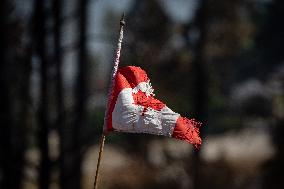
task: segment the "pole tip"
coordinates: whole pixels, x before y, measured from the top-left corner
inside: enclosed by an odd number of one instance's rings
[[[124,11],[120,21],[120,25],[123,26],[125,25],[125,14]]]

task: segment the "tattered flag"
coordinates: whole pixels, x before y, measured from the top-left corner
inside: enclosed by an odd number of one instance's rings
[[[133,133],[145,133],[157,135],[162,135],[186,141],[198,148],[201,144],[201,139],[199,135],[199,130],[201,123],[194,120],[183,117],[180,114],[176,113],[169,108],[162,102],[155,98],[154,91],[146,72],[139,67],[131,66],[119,68],[115,76],[109,98],[108,108],[106,113],[104,131],[106,133],[113,131]]]

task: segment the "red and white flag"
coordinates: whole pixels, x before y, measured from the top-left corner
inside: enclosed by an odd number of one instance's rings
[[[157,135],[162,135],[186,141],[192,144],[196,147],[200,146],[202,141],[199,135],[199,128],[201,124],[193,119],[189,119],[180,116],[180,114],[174,112],[163,103],[154,97],[154,91],[150,83],[150,81],[145,71],[139,67],[131,66],[119,68],[115,76],[106,114],[105,121],[104,132],[107,133],[111,131],[134,133],[145,133]]]

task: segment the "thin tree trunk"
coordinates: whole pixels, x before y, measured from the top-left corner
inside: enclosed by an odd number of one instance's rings
[[[196,16],[196,24],[200,32],[200,36],[196,46],[196,52],[195,59],[193,63],[194,77],[194,94],[193,99],[194,97],[193,109],[194,115],[198,120],[202,120],[202,121],[206,126],[206,122],[208,115],[208,76],[206,55],[205,53],[207,34],[207,30],[206,26],[207,22],[207,4],[208,4],[207,0],[200,1],[200,6]],[[194,151],[193,158],[193,189],[197,189],[201,188],[201,184],[202,180],[200,177],[200,151]],[[201,134],[204,135],[204,130],[201,126]]]
[[[86,28],[87,16],[87,0],[79,0],[79,25],[79,45],[78,66],[78,70],[76,92],[77,103],[76,106],[76,113],[77,115],[75,119],[74,138],[75,139],[74,148],[78,153],[78,157],[77,162],[75,166],[75,170],[78,174],[78,184],[80,184],[81,184],[79,179],[81,179],[81,163],[82,157],[81,150],[82,146],[80,139],[81,130],[84,126],[86,117],[86,112],[87,90],[87,57],[86,40],[87,26]],[[79,189],[80,185],[78,185],[77,189],[78,187]]]
[[[13,5],[7,1],[1,1],[0,6],[0,34],[0,92],[0,148],[1,149],[0,156],[0,175],[2,176],[0,179],[0,189],[16,189],[21,188],[21,184],[23,172],[24,158],[24,154],[26,147],[26,139],[27,113],[27,106],[29,99],[29,84],[30,64],[29,57],[28,58],[20,56],[14,50],[9,36],[14,34],[12,33],[22,34],[15,30],[10,26],[11,22],[9,20],[10,9],[8,8]],[[14,57],[22,58],[23,62],[16,62]]]
[[[45,6],[45,0],[36,0],[35,5],[35,23],[36,25],[35,30],[35,34],[37,38],[36,43],[36,51],[39,57],[41,66],[40,69],[40,90],[39,103],[40,101],[39,107],[38,120],[39,128],[38,139],[41,159],[40,163],[39,172],[39,187],[42,189],[48,189],[50,182],[50,165],[51,165],[49,157],[48,138],[49,126],[48,113],[48,74],[47,72],[48,68],[48,64],[46,54],[46,18],[45,11],[46,13]]]
[[[64,189],[65,188],[69,188],[65,186],[68,179],[69,172],[68,165],[66,162],[68,157],[66,156],[67,146],[65,134],[66,128],[66,123],[65,108],[63,92],[64,92],[63,86],[62,69],[62,54],[61,43],[62,21],[62,7],[63,1],[53,0],[54,27],[54,49],[55,53],[54,58],[56,69],[56,101],[57,117],[56,124],[55,128],[56,128],[59,134],[60,143],[59,149],[60,147],[59,162],[59,169],[60,175],[59,180],[60,188]]]
[[[54,0],[53,1],[54,21],[54,42],[55,54],[54,58],[56,65],[56,89],[57,95],[56,93],[57,98],[55,99],[57,99],[56,104],[57,102],[57,108],[59,121],[60,123],[62,119],[61,119],[64,112],[63,92],[63,86],[62,73],[62,69],[61,40],[61,28],[62,22],[61,24],[62,10],[62,1]]]
[[[13,177],[18,179],[14,179],[16,186],[15,188],[23,188],[22,183],[22,179],[24,172],[25,157],[25,152],[27,148],[27,137],[28,129],[30,121],[30,113],[29,108],[30,100],[30,87],[31,65],[31,48],[29,45],[26,50],[27,52],[26,56],[24,58],[23,65],[22,69],[23,69],[21,74],[23,75],[22,80],[22,85],[21,83],[19,94],[21,94],[19,98],[20,98],[20,105],[21,107],[20,112],[19,119],[17,122],[17,128],[18,132],[16,132],[14,137],[18,138],[16,145],[15,143],[16,151],[16,156],[15,162],[17,162],[17,170],[16,175]]]
[[[71,144],[72,144],[72,157],[71,172],[72,170],[71,178],[68,179],[68,183],[66,183],[66,189],[77,189],[81,188],[81,175],[82,177],[81,169],[83,153],[82,152],[82,146],[83,146],[81,138],[82,135],[81,130],[84,128],[86,116],[87,87],[87,55],[86,40],[86,36],[87,28],[86,30],[87,16],[87,0],[78,0],[79,14],[79,20],[78,24],[79,32],[79,41],[78,64],[78,72],[76,84],[75,89],[75,107],[74,114],[75,112],[75,117],[72,134],[73,133]]]
[[[11,128],[12,126],[10,121],[11,119],[11,112],[9,102],[10,100],[8,91],[7,74],[5,73],[7,64],[7,56],[6,58],[8,45],[7,38],[8,34],[7,27],[7,16],[8,18],[7,11],[7,1],[2,0],[0,6],[0,26],[1,24],[0,31],[1,31],[0,36],[0,94],[0,120],[1,124],[0,131],[0,147],[1,151],[0,156],[0,174],[3,176],[0,180],[0,188],[6,189],[10,188],[12,181],[12,170],[8,167],[11,163],[11,148],[10,150],[11,142]]]

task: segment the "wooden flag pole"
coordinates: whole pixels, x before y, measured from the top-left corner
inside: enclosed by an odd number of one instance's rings
[[[101,140],[100,142],[100,146],[98,159],[97,163],[96,172],[94,185],[94,189],[97,189],[97,185],[98,187],[97,183],[99,174],[99,169],[102,156],[102,153],[104,148],[105,138],[105,134],[102,134]]]
[[[104,130],[101,138],[100,145],[99,154],[97,164],[95,179],[94,184],[94,189],[97,189],[98,185],[99,170],[101,162],[102,154],[103,152],[106,135],[105,136],[106,118],[107,118],[110,101],[109,98],[111,97],[112,93],[112,88],[113,88],[116,75],[118,68],[120,56],[122,40],[123,40],[123,29],[125,25],[125,18],[124,20],[125,15],[124,12],[120,21],[120,25],[119,36],[116,53],[115,62],[114,60],[114,65],[111,76],[111,84],[108,93],[108,103],[106,108],[104,124]]]

